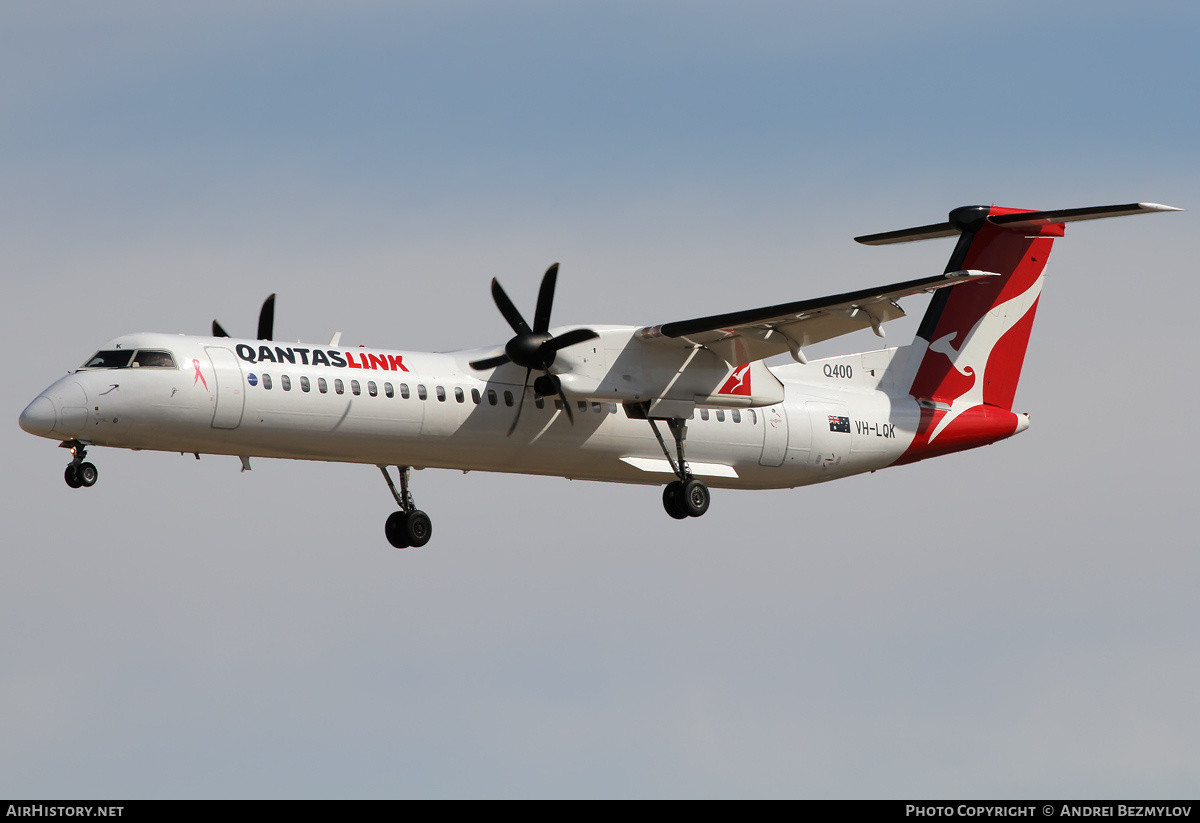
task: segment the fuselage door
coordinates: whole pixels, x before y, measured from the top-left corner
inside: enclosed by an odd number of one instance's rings
[[[215,372],[215,407],[211,426],[220,429],[234,429],[239,426],[243,415],[245,396],[243,385],[243,378],[239,361],[232,351],[221,347],[205,347]]]
[[[783,404],[773,406],[760,408],[756,411],[763,419],[764,438],[762,454],[759,463],[764,466],[781,466],[786,456],[788,441],[788,423],[786,413]]]

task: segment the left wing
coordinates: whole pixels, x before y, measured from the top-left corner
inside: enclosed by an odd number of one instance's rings
[[[799,362],[806,362],[801,350],[806,346],[865,328],[873,328],[876,334],[883,338],[882,323],[903,317],[905,313],[895,301],[900,298],[994,275],[989,272],[969,270],[950,272],[935,276],[827,297],[723,314],[643,328],[634,337],[650,344],[687,348],[699,346],[712,350],[730,364],[743,364],[788,352]]]

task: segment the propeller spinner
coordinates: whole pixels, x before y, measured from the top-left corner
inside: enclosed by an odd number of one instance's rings
[[[535,389],[540,394],[559,394],[572,425],[574,421],[571,406],[562,390],[560,380],[548,371],[560,349],[600,336],[594,330],[584,328],[574,329],[557,336],[548,333],[558,269],[556,262],[545,273],[538,294],[533,327],[529,326],[496,279],[492,280],[491,290],[495,303],[515,334],[505,345],[503,354],[471,362],[470,366],[477,370],[485,370],[510,362],[526,368],[525,380],[516,414],[508,432],[510,437],[518,424],[530,376],[535,368],[544,373],[535,382]]]

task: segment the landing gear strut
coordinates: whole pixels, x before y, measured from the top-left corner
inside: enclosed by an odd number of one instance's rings
[[[70,488],[90,487],[94,485],[98,478],[98,471],[94,464],[85,461],[86,455],[86,448],[82,443],[69,441],[63,446],[70,448],[74,456],[72,461],[66,468],[64,475],[65,481]]]
[[[432,532],[431,520],[424,512],[416,509],[413,497],[409,489],[409,478],[410,466],[398,466],[401,488],[398,492],[385,465],[379,467],[400,509],[389,516],[385,524],[385,533],[390,545],[399,549],[424,546],[430,539]]]
[[[672,518],[679,519],[702,516],[708,509],[711,501],[711,496],[707,486],[692,475],[684,457],[684,443],[686,436],[686,421],[681,418],[668,418],[667,423],[675,442],[677,459],[673,457],[659,430],[655,419],[651,418],[649,422],[662,450],[678,479],[667,484],[663,493],[663,503],[666,511]]]

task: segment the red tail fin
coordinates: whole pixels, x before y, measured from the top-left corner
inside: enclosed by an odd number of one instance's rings
[[[1055,237],[1065,234],[1062,223],[1044,224],[1031,230],[1023,225],[1011,228],[988,221],[989,217],[1037,212],[981,207],[963,207],[951,213],[950,222],[962,232],[948,271],[969,268],[995,272],[1000,275],[936,292],[916,335],[928,345],[909,392],[916,398],[937,403],[951,403],[967,394],[976,402],[1011,410],[1041,288],[1042,274]]]
[[[980,206],[961,207],[951,212],[947,223],[858,238],[860,243],[879,244],[960,235],[946,272],[972,268],[1000,274],[935,292],[912,345],[920,360],[909,392],[924,408],[917,436],[901,463],[984,444],[1007,437],[1027,427],[1028,419],[1011,411],[1043,281],[1043,271],[1055,237],[1063,237],[1065,222],[1176,209],[1157,204],[1136,204],[1053,211],[1036,211]]]

